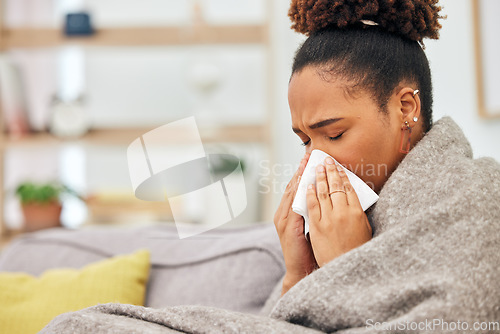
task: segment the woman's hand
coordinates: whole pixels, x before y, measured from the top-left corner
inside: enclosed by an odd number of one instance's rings
[[[355,192],[342,168],[330,158],[326,158],[325,166],[319,165],[316,170],[316,190],[313,185],[308,186],[307,195],[307,202],[310,226],[309,234],[315,259],[320,267],[342,254],[363,244],[372,238],[372,229]]]
[[[305,238],[304,231],[304,221],[302,216],[292,211],[292,205],[298,186],[300,179],[309,158],[309,154],[307,152],[300,164],[298,169],[288,184],[274,217],[274,223],[280,240],[285,262],[286,272],[283,284],[282,294],[286,293],[295,284],[318,267],[315,259],[310,242]]]

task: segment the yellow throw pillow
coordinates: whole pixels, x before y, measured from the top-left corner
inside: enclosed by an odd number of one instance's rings
[[[144,305],[146,285],[149,277],[150,261],[150,253],[146,250],[141,250],[129,255],[118,256],[90,264],[79,270],[75,269],[55,269],[47,271],[37,278],[23,273],[0,273],[0,333],[22,334],[37,333],[57,315],[71,311],[75,311],[101,303],[107,303],[112,302],[139,305]]]

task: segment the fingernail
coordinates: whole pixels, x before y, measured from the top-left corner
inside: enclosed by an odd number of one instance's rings
[[[308,189],[310,190],[311,188],[312,190],[314,185],[313,184],[309,184],[307,188]]]
[[[334,162],[332,158],[328,157],[326,159],[326,163],[330,165],[334,164]]]
[[[316,169],[317,172],[324,172],[324,166],[320,164],[320,165],[317,166]]]
[[[343,168],[339,165],[337,165],[337,170],[340,172],[344,171],[343,170]]]

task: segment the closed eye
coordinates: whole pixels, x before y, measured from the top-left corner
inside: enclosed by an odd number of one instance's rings
[[[344,133],[342,133],[337,136],[333,137],[326,137],[331,141],[335,141],[339,139]],[[309,145],[310,141],[309,139],[308,141],[301,143],[302,146],[306,146]]]
[[[339,134],[338,136],[334,137],[328,137],[329,140],[332,141],[338,140],[344,133]]]

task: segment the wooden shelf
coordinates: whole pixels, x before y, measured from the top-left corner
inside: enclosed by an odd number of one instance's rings
[[[80,143],[94,145],[128,145],[137,138],[155,128],[154,127],[144,128],[127,128],[105,129],[96,129],[92,130],[81,138],[71,139],[62,139],[45,132],[26,134],[18,138],[12,138],[6,135],[2,141],[0,147],[4,149],[11,147],[21,148],[24,147],[28,148],[40,146],[54,145],[70,143]],[[200,136],[203,142],[266,142],[269,136],[268,131],[266,126],[258,125],[245,125],[243,126],[223,126],[215,128],[199,128]],[[171,133],[171,139],[165,138],[172,143],[182,143],[182,133]]]
[[[135,217],[143,215],[147,215],[156,221],[173,221],[173,217],[171,211],[168,201],[156,202],[148,202],[139,200],[132,195],[132,197],[128,198],[103,199],[98,197],[87,199],[87,206],[89,213],[89,222],[96,224],[104,222],[109,223],[120,221],[129,221]]]
[[[0,235],[0,252],[7,246],[9,245],[11,241],[15,239],[17,237],[22,235],[23,231],[21,230],[6,230],[2,232]]]
[[[220,44],[229,45],[258,44],[271,51],[269,42],[270,32],[268,19],[261,24],[223,25],[210,25],[205,22],[202,15],[195,9],[192,23],[184,26],[117,27],[97,28],[92,36],[69,37],[64,35],[62,28],[5,27],[4,13],[3,9],[5,1],[0,0],[0,53],[13,49],[48,48],[72,45],[87,47],[124,47],[214,45]],[[14,234],[8,231],[3,220],[4,192],[4,154],[6,149],[51,147],[71,143],[86,145],[116,145],[127,146],[140,136],[154,129],[155,125],[150,127],[110,128],[93,129],[81,138],[73,139],[61,139],[46,132],[26,134],[18,138],[12,138],[0,131],[0,182],[0,246],[8,241]],[[203,143],[225,142],[238,143],[259,143],[268,145],[271,141],[271,126],[266,123],[259,125],[242,125],[199,128],[200,136]],[[122,213],[124,206],[130,206],[135,211],[153,212],[165,216],[165,203],[155,204],[138,202],[134,204],[117,202],[93,201],[90,209],[95,216],[118,215]],[[185,144],[186,133],[169,133],[168,138],[162,138],[166,145]],[[3,117],[0,117],[0,129],[3,129]],[[274,7],[269,1],[268,8]]]
[[[2,48],[16,48],[51,47],[69,44],[76,44],[86,46],[133,46],[166,45],[213,44],[249,44],[266,42],[267,36],[267,27],[263,25],[238,25],[234,26],[224,25],[215,26],[204,25],[200,26],[172,27],[156,27],[104,28],[96,30],[95,34],[90,36],[66,37],[60,29],[40,28],[5,28],[2,33]]]

